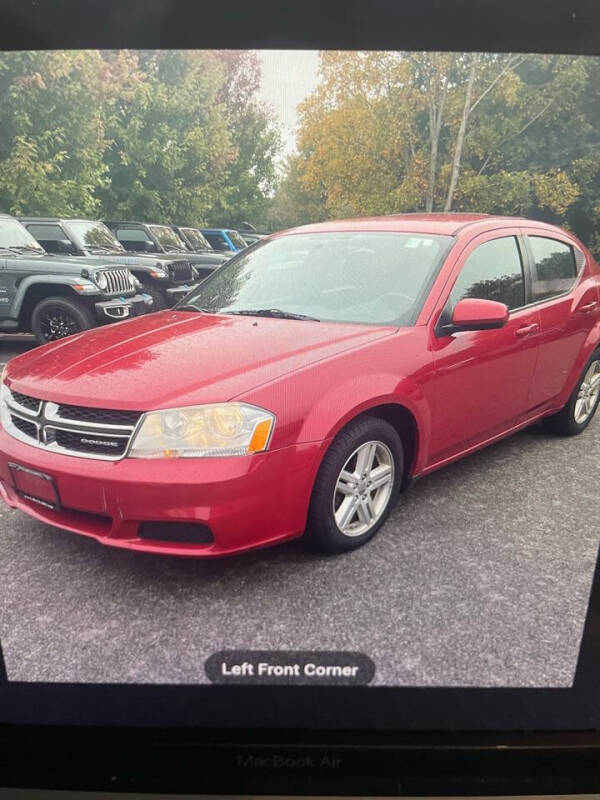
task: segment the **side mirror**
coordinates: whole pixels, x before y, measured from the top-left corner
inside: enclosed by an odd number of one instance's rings
[[[451,332],[462,331],[471,331],[501,328],[506,324],[509,318],[509,309],[505,304],[491,300],[470,298],[464,298],[458,302],[452,313]]]
[[[146,240],[141,242],[141,248],[143,251],[151,253],[152,252],[156,252],[157,249],[155,245],[152,241],[151,241]]]

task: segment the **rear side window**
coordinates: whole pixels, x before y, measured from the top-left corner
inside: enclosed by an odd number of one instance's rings
[[[563,242],[545,237],[529,236],[529,242],[532,250],[534,262],[534,270],[532,292],[532,301],[538,301],[565,293],[574,285],[578,271],[573,248]]]
[[[510,236],[488,241],[476,248],[468,257],[451,292],[450,299],[452,309],[462,298],[471,298],[491,300],[504,303],[510,310],[524,305],[525,301],[523,267],[519,248],[515,237]]]

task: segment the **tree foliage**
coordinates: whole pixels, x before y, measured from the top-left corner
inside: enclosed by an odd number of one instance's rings
[[[256,55],[246,51],[90,51],[48,52],[0,54],[0,209],[19,214],[120,217],[162,222],[235,224],[264,217],[275,174],[273,163],[279,147],[278,133],[268,111],[255,100],[260,76]]]
[[[354,52],[329,52],[321,54],[319,86],[299,107],[298,156],[294,166],[294,185],[309,196],[322,198],[316,216],[328,217],[424,210],[458,210],[527,215],[570,226],[589,243],[600,245],[596,224],[600,219],[600,159],[598,152],[600,129],[600,60],[586,57],[450,53]]]

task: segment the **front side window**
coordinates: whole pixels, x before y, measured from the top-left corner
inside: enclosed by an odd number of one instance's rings
[[[358,232],[297,234],[279,237],[243,251],[212,274],[180,304],[183,310],[228,314],[299,315],[319,320],[386,325],[411,325],[415,322],[429,287],[453,241],[452,237],[384,232]]]
[[[222,251],[229,250],[229,245],[223,234],[217,233],[204,233],[205,236],[209,242],[209,243],[214,249]]]
[[[116,234],[117,238],[124,246],[127,250],[134,251],[142,248],[148,251],[154,251],[157,249],[155,244],[145,231],[141,228],[119,228]]]
[[[468,257],[451,292],[450,299],[452,309],[462,298],[471,298],[491,300],[503,303],[510,309],[520,308],[525,302],[525,288],[522,261],[516,238],[511,236],[491,240],[477,247]]]
[[[53,253],[57,253],[61,252],[59,241],[68,241],[69,238],[60,225],[56,224],[27,224],[26,227],[29,232],[44,248],[48,252]],[[73,245],[70,249],[75,252],[75,248]]]
[[[534,271],[532,291],[532,300],[538,301],[565,293],[573,286],[577,275],[577,267],[572,247],[562,242],[545,237],[529,236],[528,239],[532,250],[534,261]]]

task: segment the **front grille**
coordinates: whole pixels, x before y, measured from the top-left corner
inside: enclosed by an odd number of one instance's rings
[[[177,261],[169,264],[169,269],[173,283],[188,283],[194,279],[192,268],[192,266],[189,262],[181,261]]]
[[[38,435],[38,429],[36,424],[15,415],[11,415],[11,420],[14,426],[24,435],[37,441]]]
[[[86,454],[98,455],[119,456],[123,455],[127,448],[129,441],[129,436],[119,437],[86,432],[84,433],[60,429],[55,429],[53,432],[55,442],[63,449]]]
[[[123,269],[116,269],[104,270],[103,273],[106,278],[108,286],[105,292],[108,295],[121,295],[133,292],[133,287],[130,281],[130,270],[125,268]]]
[[[26,409],[36,414],[38,413],[41,405],[41,400],[31,397],[12,391],[11,392],[12,398],[17,404]]]
[[[63,419],[76,422],[81,422],[114,426],[135,426],[139,420],[142,412],[104,409],[100,409],[62,404],[58,406],[58,416]]]
[[[125,455],[137,424],[141,418],[143,412],[109,409],[100,409],[43,401],[11,391],[3,402],[8,413],[3,415],[8,433],[20,440],[43,449],[70,455],[108,460],[117,460]]]

